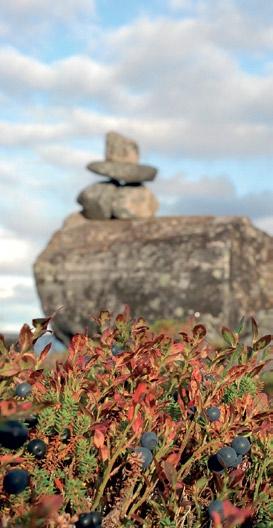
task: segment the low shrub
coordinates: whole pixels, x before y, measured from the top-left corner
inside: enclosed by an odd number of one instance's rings
[[[92,527],[112,528],[119,527],[192,527],[197,528],[245,526],[260,528],[273,527],[273,410],[265,393],[260,374],[272,354],[271,335],[259,337],[256,321],[252,318],[252,344],[246,345],[240,341],[244,320],[234,332],[224,327],[221,332],[226,346],[218,348],[207,343],[205,326],[196,323],[189,329],[178,332],[179,338],[153,332],[143,319],[131,320],[128,306],[112,321],[109,311],[103,311],[96,317],[97,331],[92,337],[77,334],[71,340],[66,358],[49,368],[45,366],[50,344],[37,357],[32,347],[47,330],[50,318],[34,319],[32,328],[25,324],[20,331],[18,343],[7,347],[2,336],[0,342],[0,528],[39,527],[53,528]]]

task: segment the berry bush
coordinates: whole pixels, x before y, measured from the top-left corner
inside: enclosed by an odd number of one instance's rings
[[[256,321],[251,317],[252,335],[251,344],[242,344],[243,319],[236,330],[222,329],[223,345],[218,347],[209,344],[204,326],[196,323],[174,336],[154,333],[144,319],[131,320],[128,306],[115,318],[106,310],[94,318],[98,332],[91,336],[77,334],[71,340],[66,358],[51,368],[45,366],[51,344],[47,345],[38,357],[33,350],[34,344],[47,330],[51,318],[32,320],[32,327],[25,324],[21,329],[18,342],[8,348],[0,336],[0,528],[107,528],[130,527],[158,528],[171,527],[215,528],[240,526],[258,528],[273,528],[273,410],[264,389],[260,374],[272,354],[271,335],[259,337]]]

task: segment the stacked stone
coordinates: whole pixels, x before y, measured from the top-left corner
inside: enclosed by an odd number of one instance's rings
[[[154,216],[159,206],[157,199],[151,191],[142,184],[146,181],[153,181],[157,173],[157,169],[153,167],[139,164],[139,148],[137,143],[115,132],[109,132],[106,136],[106,146],[105,161],[101,161],[91,162],[86,168],[98,175],[107,177],[108,179],[91,185],[84,189],[79,195],[77,199],[78,203],[83,207],[82,214],[89,219],[114,219],[147,218]]]

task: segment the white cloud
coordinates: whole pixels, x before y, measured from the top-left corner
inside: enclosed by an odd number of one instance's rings
[[[55,3],[50,0],[0,0],[0,11],[1,15],[0,35],[11,43],[19,44],[24,46],[29,45],[35,50],[38,43],[44,47],[52,45],[50,37],[54,36],[58,30],[58,25],[69,30],[71,38],[76,36],[80,39],[80,27],[83,35],[85,30],[91,27],[96,17],[95,0],[57,0]],[[50,40],[45,40],[47,36]]]

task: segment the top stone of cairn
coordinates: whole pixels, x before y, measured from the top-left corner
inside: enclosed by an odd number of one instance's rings
[[[105,157],[106,161],[121,162],[137,164],[139,161],[139,148],[136,142],[128,138],[127,138],[116,132],[112,131],[106,134],[106,148]]]

